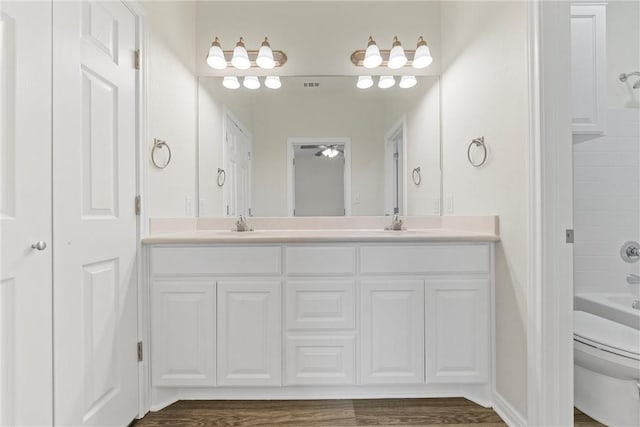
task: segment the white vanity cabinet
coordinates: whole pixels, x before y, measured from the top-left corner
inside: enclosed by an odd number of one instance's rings
[[[328,242],[261,244],[157,244],[148,246],[151,329],[151,383],[153,390],[176,390],[176,395],[198,398],[233,398],[248,396],[267,398],[309,396],[319,397],[407,395],[459,395],[476,397],[490,392],[492,332],[493,244],[489,242]]]

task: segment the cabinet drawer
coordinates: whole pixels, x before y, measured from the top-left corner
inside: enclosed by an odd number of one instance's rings
[[[353,329],[355,322],[355,285],[353,281],[291,281],[286,284],[286,319],[288,329]]]
[[[483,245],[445,245],[423,246],[361,246],[360,263],[360,274],[414,274],[437,273],[490,273],[490,248],[488,244]]]
[[[348,335],[314,336],[288,335],[286,346],[286,385],[315,385],[338,384],[355,384],[355,339],[353,334]]]
[[[234,247],[204,247],[156,247],[151,249],[151,273],[156,276],[163,275],[184,275],[188,276],[201,275],[270,275],[281,275],[281,248],[277,246],[254,247],[250,246]]]
[[[356,262],[355,247],[327,246],[317,246],[311,247],[293,246],[286,248],[286,271],[288,275],[350,275],[355,274]]]

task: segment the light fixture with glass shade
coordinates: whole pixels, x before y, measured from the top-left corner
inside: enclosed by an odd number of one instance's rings
[[[359,76],[356,84],[357,88],[363,89],[367,89],[373,86],[374,82],[372,77],[370,76]]]
[[[380,76],[378,83],[378,87],[382,89],[385,89],[390,88],[395,85],[395,78],[392,76],[389,75],[385,76]]]
[[[275,67],[275,63],[272,50],[266,36],[264,41],[263,41],[258,53],[255,63],[261,68],[266,69],[271,69]]]
[[[413,68],[420,69],[428,67],[432,63],[433,59],[431,55],[430,50],[422,36],[420,36],[417,43],[417,47],[413,57],[412,66]]]
[[[225,57],[224,53],[221,47],[219,38],[217,36],[212,43],[207,57],[207,64],[211,67],[215,69],[221,70],[227,68],[227,61]]]
[[[404,50],[400,42],[397,37],[394,37],[392,48],[389,55],[388,64],[389,69],[398,69],[403,67],[407,62],[407,58],[405,54]]]
[[[417,80],[415,76],[402,76],[400,81],[399,83],[399,87],[405,89],[413,87],[417,84]]]
[[[332,158],[336,157],[339,153],[339,151],[334,147],[329,147],[322,151],[322,155],[326,156],[324,157]]]
[[[257,76],[245,76],[243,80],[243,86],[248,89],[253,90],[260,88],[261,85],[259,80]]]
[[[267,76],[264,83],[266,87],[270,88],[271,89],[279,89],[282,85],[279,77],[277,76]]]
[[[362,62],[364,67],[369,68],[375,68],[381,65],[383,61],[380,51],[374,39],[370,35],[368,42],[363,61]]]
[[[235,76],[225,76],[222,83],[225,88],[230,89],[238,89],[240,86],[240,84],[237,77]]]
[[[235,68],[243,70],[251,67],[251,62],[248,55],[243,38],[241,36],[233,51],[233,55],[231,61],[231,63]]]

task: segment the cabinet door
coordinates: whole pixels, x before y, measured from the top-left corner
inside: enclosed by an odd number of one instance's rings
[[[585,5],[571,5],[571,19],[572,107],[572,118],[573,132],[580,134],[598,134],[605,131],[606,96],[606,8],[605,4],[597,5]]]
[[[361,285],[361,328],[362,332],[361,351],[361,380],[362,384],[403,383],[424,383],[424,282],[420,280],[401,280],[391,279],[387,280],[363,281]]]
[[[489,279],[447,279],[445,280],[428,280],[426,289],[427,313],[426,317],[427,341],[427,357],[426,361],[427,383],[480,383],[487,382],[489,378],[490,332],[490,309],[488,297],[490,283]]]
[[[214,354],[215,340],[214,316],[215,300],[215,282],[174,281],[152,282],[151,291],[152,306],[151,313],[152,353],[152,382],[154,386],[215,386]]]
[[[242,385],[253,386],[281,384],[281,281],[232,282],[234,281],[218,282],[218,331],[217,372],[219,385]]]

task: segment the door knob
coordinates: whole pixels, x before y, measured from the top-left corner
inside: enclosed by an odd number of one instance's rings
[[[31,245],[31,248],[41,251],[45,249],[47,245],[46,242],[42,241],[39,241]]]

